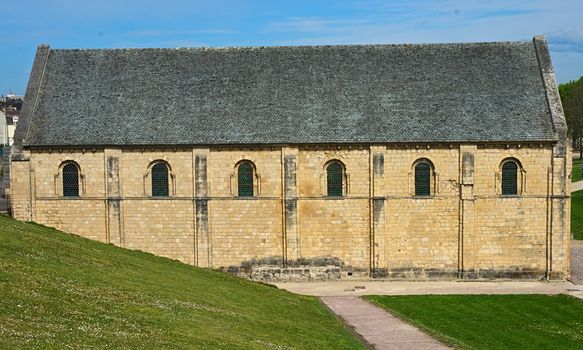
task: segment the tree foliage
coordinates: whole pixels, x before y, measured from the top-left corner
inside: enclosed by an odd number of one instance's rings
[[[583,81],[583,77],[578,79],[578,80],[559,85],[559,91],[561,98],[570,135],[576,142],[581,157],[583,157]]]

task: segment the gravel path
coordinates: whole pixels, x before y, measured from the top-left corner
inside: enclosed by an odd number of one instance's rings
[[[571,279],[574,284],[579,285],[583,285],[583,240],[571,240]]]
[[[395,317],[388,312],[365,301],[357,297],[352,296],[344,297],[345,296],[337,297],[330,296],[321,298],[325,305],[340,317],[369,343],[376,349],[380,350],[407,349],[415,350],[432,349],[449,349],[446,346],[414,327],[406,323]]]

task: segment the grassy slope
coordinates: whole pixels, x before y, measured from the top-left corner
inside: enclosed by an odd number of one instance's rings
[[[572,182],[581,181],[583,178],[583,173],[581,167],[582,163],[583,165],[583,160],[579,159],[577,160],[573,160],[572,175]]]
[[[92,241],[37,225],[19,222],[0,215],[0,349],[20,348],[178,348],[225,349],[359,349],[364,348],[354,336],[313,297],[304,297],[220,273],[197,268],[142,252],[128,250]]]
[[[583,240],[583,191],[579,191],[571,193],[571,230],[574,236],[574,239]]]
[[[583,343],[583,301],[566,295],[551,296],[543,295],[451,295],[445,296],[432,295],[428,296],[370,296],[365,298],[390,310],[396,315],[425,330],[448,343],[460,348],[475,349],[570,349],[581,348]]]

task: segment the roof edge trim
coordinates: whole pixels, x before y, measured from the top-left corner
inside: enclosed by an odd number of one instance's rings
[[[25,145],[24,149],[30,150],[39,149],[83,150],[100,149],[130,149],[175,148],[194,148],[249,147],[292,147],[313,146],[317,147],[350,146],[356,147],[361,146],[365,147],[370,145],[383,146],[400,146],[431,145],[503,145],[550,144],[555,145],[558,141],[555,138],[551,139],[508,140],[476,141],[478,140],[446,141],[394,141],[378,142],[372,141],[350,142],[324,142],[298,143],[280,142],[258,143],[203,143],[161,144],[157,143],[147,144],[81,144],[77,145],[61,144],[45,144]]]
[[[13,158],[18,158],[21,154],[22,146],[26,144],[26,140],[28,136],[29,129],[36,109],[45,70],[47,64],[50,51],[49,45],[42,44],[38,45],[35,57],[29,78],[19,122],[15,131],[14,139]]]
[[[542,80],[548,105],[554,131],[558,138],[558,142],[554,152],[556,156],[562,157],[566,156],[568,141],[568,136],[566,120],[557,86],[556,76],[553,68],[547,42],[544,36],[534,36],[533,42],[540,70]]]
[[[457,42],[429,42],[407,43],[377,43],[355,44],[345,44],[295,45],[269,45],[247,46],[204,46],[182,47],[131,47],[109,48],[52,48],[51,51],[60,52],[96,52],[119,51],[246,51],[272,49],[287,49],[316,48],[335,48],[366,47],[370,48],[379,47],[419,47],[428,46],[432,47],[447,46],[470,46],[493,45],[503,44],[512,45],[519,45],[528,44],[530,40],[516,40],[514,41],[479,41]]]

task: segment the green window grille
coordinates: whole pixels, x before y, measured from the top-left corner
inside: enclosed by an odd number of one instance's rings
[[[425,162],[419,162],[415,167],[415,196],[431,196],[431,168],[429,164]]]
[[[341,197],[343,194],[343,169],[341,165],[337,162],[332,162],[334,163],[329,164],[327,168],[327,193],[329,197]]]
[[[159,197],[164,197],[169,195],[168,167],[163,163],[156,163],[152,168],[151,174],[152,182],[152,196]]]
[[[79,197],[79,178],[78,169],[75,164],[68,164],[63,167],[63,196],[68,197]]]
[[[517,195],[518,191],[517,181],[517,177],[518,167],[516,163],[512,161],[507,161],[509,162],[504,163],[502,167],[502,195]]]
[[[238,195],[241,197],[252,197],[254,193],[253,184],[253,168],[251,164],[246,162],[239,165],[238,170]]]

